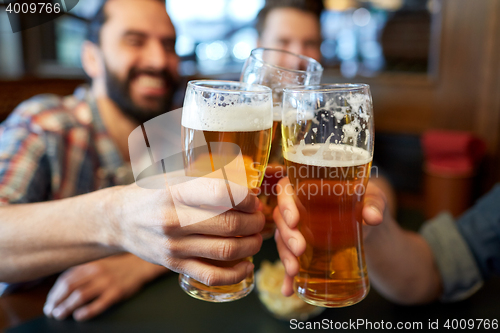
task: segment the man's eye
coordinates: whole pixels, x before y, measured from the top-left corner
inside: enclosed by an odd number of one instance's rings
[[[320,43],[316,41],[309,41],[305,42],[305,47],[310,48],[316,48],[320,46]]]
[[[175,52],[175,42],[164,42],[163,45],[165,51],[170,52]]]
[[[286,46],[290,44],[290,41],[288,40],[287,40],[282,39],[278,40],[278,45],[282,46]]]
[[[128,37],[130,38],[126,38],[126,40],[125,40],[128,45],[135,46],[139,46],[143,45],[144,42],[142,38],[136,37]]]

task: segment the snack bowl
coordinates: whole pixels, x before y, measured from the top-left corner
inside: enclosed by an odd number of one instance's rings
[[[301,321],[305,321],[314,317],[322,313],[326,308],[311,305],[303,301],[295,294],[289,297],[282,296],[281,289],[285,274],[285,270],[282,261],[278,260],[273,264],[268,261],[263,261],[258,272],[256,274],[256,286],[259,299],[265,307],[275,318],[288,321],[292,319],[296,319]]]

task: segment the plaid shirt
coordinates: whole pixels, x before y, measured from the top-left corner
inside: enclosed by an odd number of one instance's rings
[[[0,126],[0,205],[39,202],[66,198],[86,193],[110,186],[134,182],[129,167],[125,164],[122,157],[104,127],[92,95],[86,87],[79,87],[74,94],[66,97],[60,97],[53,95],[42,95],[36,96],[20,104],[14,111]]]
[[[36,96],[20,104],[0,126],[0,205],[39,202],[66,198],[90,192],[110,186],[128,184],[134,181],[129,162],[126,164],[104,127],[92,95],[88,89],[82,86],[75,90],[74,95],[63,97],[52,95],[42,95]],[[8,284],[0,282],[0,295],[11,292],[19,288],[26,288],[39,282],[39,280],[30,283]]]

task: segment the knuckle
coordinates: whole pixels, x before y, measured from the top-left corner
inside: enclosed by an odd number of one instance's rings
[[[220,284],[220,275],[216,272],[210,269],[205,269],[205,270],[201,272],[200,277],[201,280],[205,285],[210,286],[214,286]]]
[[[217,252],[217,256],[219,259],[226,260],[231,260],[236,259],[237,251],[235,244],[232,241],[228,240],[224,240],[219,243]]]
[[[181,247],[178,241],[174,240],[169,238],[165,240],[165,248],[167,257],[178,257],[183,254],[182,253]]]
[[[60,283],[61,289],[63,293],[67,293],[75,287],[75,283],[67,280],[62,280]]]
[[[97,263],[93,265],[88,267],[91,269],[92,273],[99,275],[104,274],[106,271],[106,267],[105,269],[104,265],[98,264]]]
[[[171,198],[176,201],[182,202],[182,196],[179,190],[176,186],[171,186],[169,189]]]
[[[177,230],[177,225],[176,225],[167,221],[167,223],[164,223],[162,227],[164,235],[174,235]]]
[[[175,272],[180,273],[184,273],[183,270],[182,262],[179,260],[174,259],[171,257],[167,255],[165,255],[165,256],[161,262],[162,265]]]
[[[225,232],[230,235],[237,235],[239,230],[239,226],[241,222],[241,216],[240,214],[233,211],[228,211],[221,215],[222,221],[222,225],[224,229]]]
[[[84,300],[85,295],[84,294],[81,290],[77,289],[72,293],[72,297],[76,302],[80,302]]]
[[[227,189],[224,185],[224,188],[219,181],[212,181],[208,183],[208,192],[209,194],[213,199],[216,203],[221,203],[225,201],[228,197],[228,194]]]

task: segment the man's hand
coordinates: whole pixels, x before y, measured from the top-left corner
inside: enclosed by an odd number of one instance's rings
[[[297,227],[300,217],[299,210],[303,208],[293,193],[293,189],[287,177],[279,180],[278,205],[274,211],[274,219],[277,226],[275,237],[280,257],[285,267],[286,274],[282,288],[282,292],[285,296],[289,296],[293,294],[293,277],[298,274],[299,268],[297,257],[303,254],[306,248],[306,243],[305,239]],[[364,220],[363,231],[364,240],[368,238],[370,233],[371,227],[379,225],[387,214],[386,209],[386,199],[384,193],[377,187],[369,182],[365,194],[365,202],[362,214]]]
[[[233,209],[198,223],[182,226],[179,221],[178,214],[190,215],[199,212],[201,208],[208,210],[227,205],[228,191],[225,181],[220,179],[198,178],[195,189],[187,182],[185,187],[170,187],[166,190],[141,189],[136,184],[115,188],[106,205],[109,212],[108,223],[111,227],[105,234],[113,235],[109,243],[149,261],[166,267],[176,272],[186,274],[205,284],[213,286],[234,284],[244,279],[253,269],[253,264],[247,261],[241,261],[231,267],[220,267],[199,259],[209,259],[219,261],[237,261],[256,254],[261,247],[262,239],[259,233],[264,225],[264,215],[257,210],[261,202],[245,187],[233,184],[231,188],[232,196],[245,199]],[[174,201],[183,204],[182,211],[177,210]]]
[[[61,320],[72,314],[75,320],[81,321],[86,320],[100,314],[114,304],[130,297],[135,293],[145,284],[168,270],[162,267],[146,262],[132,254],[125,254],[115,256],[74,267],[61,274],[49,293],[44,308],[44,312],[47,316]]]
[[[242,259],[257,254],[263,241],[259,233],[264,227],[264,216],[258,209],[260,201],[244,186],[231,184],[231,193],[237,205],[233,208],[228,196],[229,192],[225,180],[204,178],[177,179],[178,183],[174,186],[175,178],[168,178],[170,185],[161,190],[143,189],[134,184],[109,188],[70,198],[39,203],[9,205],[0,207],[0,251],[2,255],[0,262],[0,281],[7,282],[26,281],[53,274],[74,266],[124,252],[129,252],[147,261],[164,266],[176,272],[187,274],[201,282],[211,286],[234,284],[244,279],[253,269],[253,264]],[[231,266],[211,264],[201,259],[237,262]],[[196,218],[190,225],[184,219],[179,220],[179,216],[189,219],[194,214]]]

